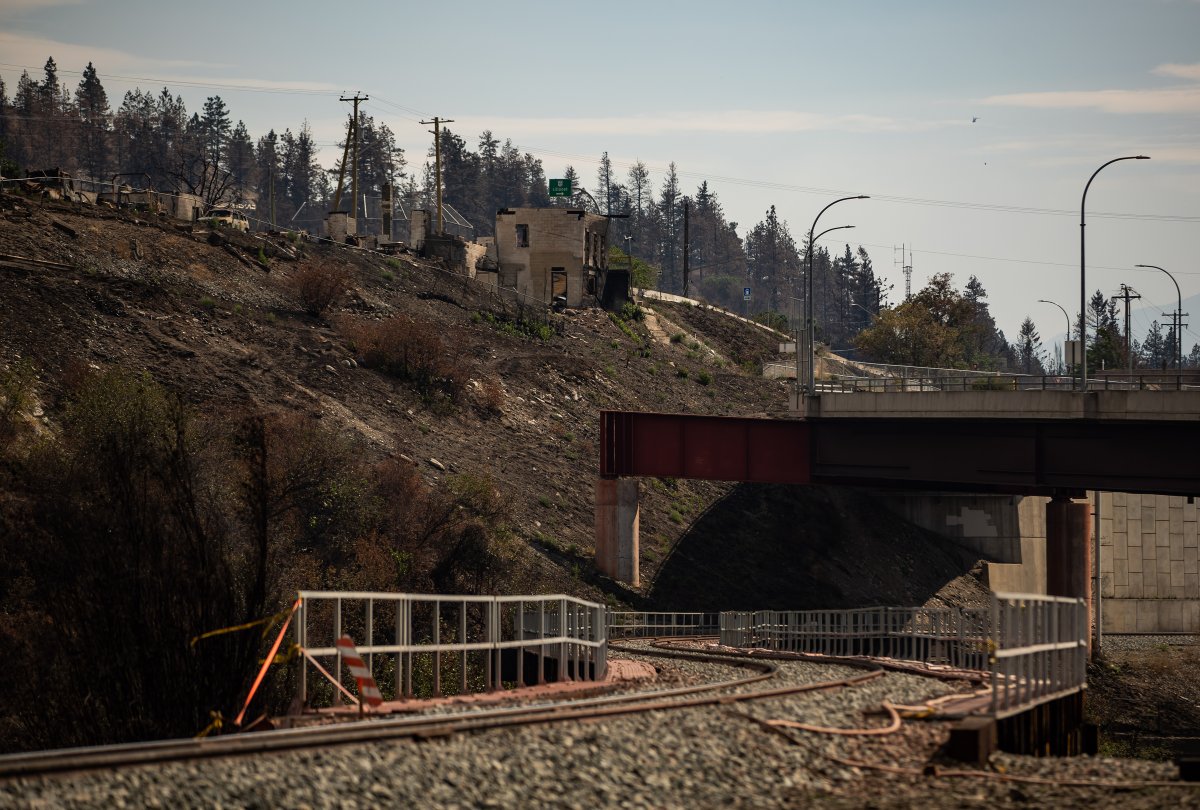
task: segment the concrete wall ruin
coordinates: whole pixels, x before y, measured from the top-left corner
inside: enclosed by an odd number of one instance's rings
[[[497,212],[495,240],[499,287],[513,289],[528,301],[550,304],[557,297],[564,296],[567,306],[578,307],[596,294],[597,276],[607,268],[607,219],[577,209],[557,208],[514,208]]]

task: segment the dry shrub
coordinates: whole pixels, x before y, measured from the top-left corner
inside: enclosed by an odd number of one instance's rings
[[[488,478],[456,475],[428,488],[410,463],[364,461],[360,449],[309,416],[250,412],[223,419],[200,418],[148,377],[113,371],[83,376],[69,396],[59,437],[18,450],[16,443],[0,441],[0,648],[5,654],[6,685],[0,692],[0,752],[191,735],[207,724],[210,709],[235,714],[265,648],[259,630],[221,635],[192,644],[198,634],[250,621],[288,606],[295,588],[461,592],[491,591],[511,572],[509,504]],[[291,693],[283,687],[295,670],[275,673],[264,698],[280,711]]]
[[[351,277],[348,267],[342,266],[328,266],[324,267],[313,264],[309,264],[301,267],[294,277],[293,284],[304,310],[311,315],[319,316],[331,306],[349,289]]]
[[[469,375],[469,370],[459,356],[450,352],[432,324],[415,322],[397,318],[381,321],[360,321],[342,324],[341,328],[349,337],[364,366],[412,383],[426,401],[448,401],[456,404],[461,400]]]
[[[506,397],[505,391],[498,381],[494,380],[485,380],[482,385],[482,406],[485,414],[495,416],[502,415]]]

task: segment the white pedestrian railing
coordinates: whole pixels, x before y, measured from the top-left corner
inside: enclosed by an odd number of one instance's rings
[[[605,607],[564,595],[518,596],[423,595],[370,592],[302,591],[295,621],[295,640],[302,653],[298,689],[303,706],[314,693],[308,681],[316,672],[348,694],[354,686],[343,665],[336,639],[348,634],[386,697],[393,699],[444,695],[444,686],[454,683],[453,694],[497,690],[512,686],[560,680],[601,680],[607,675]]]
[[[992,629],[993,651],[991,658],[992,714],[999,718],[1078,691],[1086,686],[1088,653],[1089,615],[1084,600],[1038,595],[1012,594],[995,594],[992,599],[990,623]]]
[[[847,657],[862,656],[899,659],[990,672],[992,687],[990,712],[999,719],[1086,688],[1089,618],[1084,600],[1024,594],[993,594],[988,609],[926,608],[877,608],[846,610],[727,612],[720,616],[720,641],[725,646]]]
[[[613,611],[609,610],[607,618],[608,624],[608,635],[609,639],[632,638],[716,636],[720,631],[720,614],[716,612],[655,612]]]
[[[726,646],[836,656],[866,656],[911,660],[977,670],[987,670],[987,612],[982,610],[962,610],[954,608],[922,608],[879,607],[862,609],[840,610],[730,612],[721,614],[721,643]]]

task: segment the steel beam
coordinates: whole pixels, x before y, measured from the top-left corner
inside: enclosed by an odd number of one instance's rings
[[[1200,495],[1200,455],[1187,449],[1200,447],[1200,421],[1007,419],[930,419],[899,417],[772,419],[607,411],[601,413],[600,473],[602,477],[644,476],[791,484],[835,484],[916,490],[941,490],[1049,495],[1095,490],[1189,496]]]

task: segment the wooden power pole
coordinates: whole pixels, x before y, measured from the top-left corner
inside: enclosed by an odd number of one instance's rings
[[[420,121],[424,125],[432,124],[435,128],[429,132],[435,135],[435,176],[437,219],[437,232],[440,236],[444,231],[443,223],[442,178],[440,163],[440,125],[446,123],[454,123],[453,119],[441,119],[436,116],[430,121]]]
[[[352,146],[352,186],[351,193],[352,203],[351,218],[355,223],[354,227],[356,235],[359,231],[357,223],[358,199],[358,161],[359,127],[358,105],[362,101],[369,100],[369,96],[360,96],[356,93],[352,98],[340,97],[339,101],[349,101],[353,103],[353,126],[351,135],[353,139]]]
[[[683,264],[683,297],[689,297],[690,252],[690,233],[689,229],[690,221],[690,201],[686,196],[683,201],[683,241],[684,245]]]
[[[1124,298],[1124,325],[1127,359],[1127,372],[1132,376],[1133,364],[1132,346],[1131,335],[1131,318],[1130,303],[1131,299],[1140,299],[1141,295],[1134,292],[1128,285],[1121,283],[1122,294],[1112,297],[1115,299]]]

